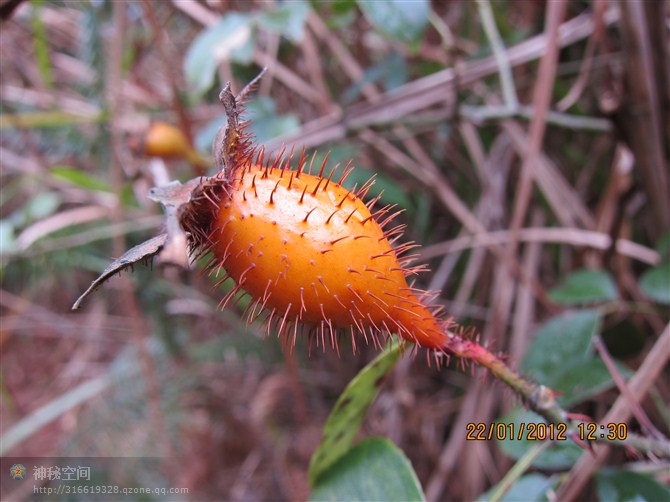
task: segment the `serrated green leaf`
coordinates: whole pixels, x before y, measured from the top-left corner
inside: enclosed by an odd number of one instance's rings
[[[75,185],[90,190],[97,191],[110,192],[110,187],[107,183],[85,172],[78,169],[66,166],[55,166],[50,169],[52,177],[66,181]]]
[[[184,72],[188,83],[192,91],[197,95],[201,95],[212,87],[217,67],[221,61],[229,60],[243,64],[251,63],[255,46],[252,21],[249,16],[238,13],[230,13],[223,17],[220,22],[200,33],[193,42],[187,51],[184,62]]]
[[[528,450],[538,444],[536,440],[528,439],[527,433],[530,424],[546,424],[546,420],[534,412],[518,407],[507,415],[499,420],[500,423],[513,424],[514,435],[518,435],[520,431],[524,431],[521,435],[521,439],[510,439],[507,434],[506,439],[498,442],[502,451],[513,459],[518,460],[524,456]],[[563,469],[571,467],[579,458],[583,451],[578,445],[568,438],[557,442],[539,455],[532,464],[535,468],[546,469]],[[554,435],[559,434],[555,429]]]
[[[346,453],[356,435],[368,408],[377,395],[381,384],[400,358],[402,347],[397,341],[393,341],[382,353],[358,373],[340,396],[331,413],[324,427],[323,436],[321,443],[313,455],[310,463],[309,474],[310,484],[315,487],[319,477],[323,474]]]
[[[357,4],[371,24],[382,34],[416,48],[420,43],[429,19],[430,9],[430,2],[426,0],[377,0],[373,1],[363,0],[358,0]]]
[[[282,4],[276,9],[263,11],[258,15],[257,19],[259,26],[271,31],[282,35],[296,43],[302,40],[307,17],[311,9],[308,3],[304,1],[293,1]]]
[[[615,300],[618,296],[617,288],[610,274],[603,270],[583,269],[570,274],[564,279],[560,285],[549,291],[549,297],[557,303],[564,305],[580,305],[599,302]]]
[[[313,488],[309,501],[315,501],[394,501],[403,502],[425,500],[419,481],[407,457],[389,440],[378,438],[371,438],[362,441],[343,456],[319,478],[318,482]]]
[[[521,365],[522,371],[532,374],[534,378],[543,384],[553,388],[567,372],[591,359],[591,343],[593,335],[599,332],[600,314],[597,310],[584,310],[580,311],[570,311],[551,319],[541,327],[529,349]]]
[[[670,490],[649,476],[621,469],[603,469],[596,474],[597,488],[599,500],[611,502],[647,501],[648,502],[665,501],[670,500]]]
[[[648,270],[641,276],[640,283],[640,287],[647,296],[657,302],[665,304],[670,304],[670,262],[666,262],[657,267]]]

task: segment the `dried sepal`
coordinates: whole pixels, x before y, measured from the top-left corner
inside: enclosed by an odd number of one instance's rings
[[[116,259],[105,268],[98,278],[94,280],[87,290],[76,300],[72,307],[73,311],[79,309],[83,301],[94,291],[101,285],[114,275],[138,263],[147,261],[162,251],[168,238],[168,233],[162,233],[130,249],[120,257]]]

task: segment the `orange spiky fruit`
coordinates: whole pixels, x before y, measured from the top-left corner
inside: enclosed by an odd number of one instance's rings
[[[232,277],[236,285],[221,301],[222,308],[242,290],[252,298],[246,314],[253,321],[265,313],[268,327],[275,326],[280,335],[292,333],[294,339],[301,326],[314,327],[323,346],[327,335],[332,346],[337,346],[337,331],[351,332],[354,349],[358,332],[378,343],[378,334],[395,333],[423,347],[442,350],[448,339],[446,322],[440,319],[435,309],[423,303],[426,292],[408,286],[407,276],[415,272],[400,256],[413,246],[411,242],[394,248],[392,243],[402,235],[403,226],[384,230],[395,215],[389,206],[374,210],[375,199],[366,204],[362,199],[374,183],[370,181],[354,193],[341,185],[351,169],[348,167],[338,181],[324,175],[325,160],[317,174],[305,171],[306,158],[303,152],[294,169],[289,166],[292,156],[284,160],[280,154],[274,161],[264,162],[264,151],[255,148],[238,117],[236,100],[226,87],[220,96],[229,119],[218,135],[214,147],[214,156],[221,169],[217,175],[203,180],[181,212],[181,225],[189,235],[192,253],[197,256],[211,253],[210,269],[220,277],[220,282]]]
[[[264,311],[268,312],[268,326],[274,321],[280,334],[296,332],[300,325],[315,326],[322,340],[328,335],[332,345],[336,345],[335,333],[340,329],[349,330],[355,343],[355,333],[369,334],[376,343],[378,333],[396,333],[426,348],[442,348],[447,340],[443,327],[434,312],[421,302],[425,292],[409,287],[406,277],[413,272],[399,256],[413,245],[407,244],[394,248],[391,243],[402,233],[402,225],[387,231],[382,230],[392,219],[391,206],[373,211],[374,199],[366,205],[361,199],[372,185],[372,181],[354,193],[323,174],[323,166],[317,175],[305,172],[305,157],[301,157],[295,170],[278,160],[271,164],[264,164],[261,153],[253,162],[249,157],[235,166],[232,172],[209,180],[182,221],[187,231],[194,236],[195,248],[213,253],[211,268],[234,280],[236,287],[221,301],[224,306],[241,288],[252,297],[248,312],[249,320],[255,319]]]

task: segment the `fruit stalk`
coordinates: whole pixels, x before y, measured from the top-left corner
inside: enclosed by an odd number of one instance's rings
[[[452,333],[444,349],[448,353],[467,361],[473,362],[485,368],[495,377],[512,389],[524,402],[528,407],[543,417],[550,423],[564,423],[568,421],[569,415],[556,401],[554,392],[546,386],[534,384],[520,375],[512,369],[498,357],[489,351],[483,346],[471,340],[466,339],[456,334]]]

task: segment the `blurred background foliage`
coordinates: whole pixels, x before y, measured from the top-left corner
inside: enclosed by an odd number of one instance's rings
[[[269,70],[246,106],[252,132],[272,152],[284,144],[315,151],[341,169],[352,159],[356,170],[346,182],[360,186],[374,173],[384,203],[398,204],[408,239],[424,244],[419,256],[433,271],[417,276],[417,285],[442,292],[437,299],[460,324],[476,328],[482,343],[505,354],[531,378],[559,390],[564,405],[599,422],[621,396],[615,378],[638,378],[640,402],[628,429],[659,439],[670,432],[668,372],[649,349],[667,334],[670,299],[670,149],[666,2],[443,2],[387,0],[281,1],[34,1],[0,1],[0,142],[1,376],[3,455],[163,457],[157,468],[124,482],[189,487],[192,499],[304,499],[309,496],[308,466],[331,408],[348,383],[378,352],[366,345],[355,355],[345,339],[341,355],[307,350],[306,340],[287,352],[275,337],[263,337],[263,326],[245,326],[239,315],[245,306],[216,311],[221,292],[200,272],[140,266],[107,283],[74,314],[70,305],[114,256],[156,234],[162,222],[161,209],[146,198],[150,187],[212,173],[208,150],[224,115],[216,97],[227,80],[237,92],[265,66]],[[365,417],[359,437],[384,436],[400,448],[410,463],[378,439],[359,444],[350,462],[383,449],[401,469],[411,465],[427,500],[468,500],[495,495],[502,479],[512,482],[508,500],[544,500],[549,492],[577,486],[579,496],[605,500],[648,499],[667,494],[667,463],[613,449],[603,468],[593,459],[588,467],[595,475],[587,485],[575,481],[590,459],[574,444],[558,444],[509,479],[512,466],[535,446],[521,442],[465,441],[467,423],[535,421],[502,386],[474,369],[463,372],[455,360],[440,371],[407,354],[400,359]],[[157,123],[171,124],[186,138],[184,152],[170,156],[151,155],[146,139]],[[316,498],[339,492],[329,485],[313,494]]]

